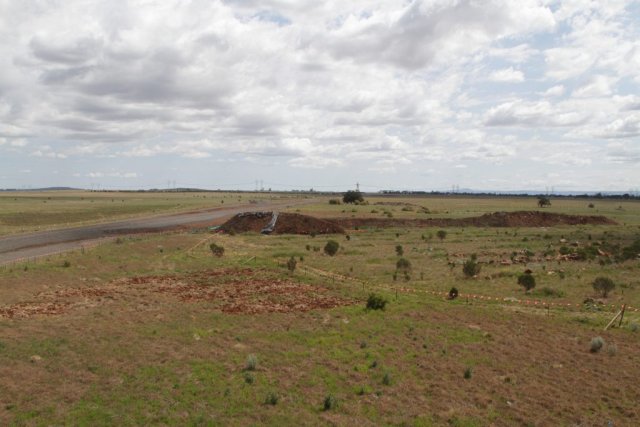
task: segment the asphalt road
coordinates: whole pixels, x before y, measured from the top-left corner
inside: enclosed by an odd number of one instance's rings
[[[221,208],[184,213],[126,220],[109,223],[7,236],[0,239],[0,265],[75,249],[94,244],[104,239],[112,238],[117,235],[130,234],[145,232],[158,232],[198,224],[208,224],[221,223],[222,219],[241,212],[252,211],[267,211],[302,203],[309,203],[310,199],[303,201],[289,201],[277,203],[267,202],[237,207]]]

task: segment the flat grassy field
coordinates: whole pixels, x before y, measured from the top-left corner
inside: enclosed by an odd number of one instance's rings
[[[193,210],[247,204],[251,200],[270,200],[284,196],[273,193],[235,193],[201,192],[124,192],[56,191],[30,192],[0,192],[0,235],[35,231],[97,223],[140,216],[175,213]]]
[[[640,237],[640,202],[596,201],[552,199],[552,206],[544,211],[589,215],[607,215],[620,225],[588,225],[538,228],[447,228],[444,239],[437,238],[438,229],[409,227],[348,229],[346,235],[304,235],[212,234],[199,231],[125,237],[102,245],[33,262],[0,267],[0,425],[348,425],[485,426],[600,425],[629,426],[640,424],[640,388],[640,311],[640,259],[621,260],[620,255]],[[536,209],[535,199],[409,198],[371,197],[367,206],[305,205],[291,210],[326,217],[381,216],[384,208],[395,218],[462,217],[497,211]],[[606,299],[595,293],[591,283],[598,276],[610,277],[617,285]],[[630,306],[620,327],[602,330],[623,303]],[[388,301],[384,310],[365,310],[365,303],[372,292]],[[481,270],[473,277],[464,277],[462,266],[474,253]],[[528,268],[537,286],[526,294],[516,280]],[[331,238],[341,245],[335,256],[326,255],[322,249]],[[211,242],[225,248],[223,257],[212,256]],[[600,351],[589,351],[595,336],[605,341]],[[443,296],[454,286],[461,295],[452,301]],[[409,260],[410,269],[396,269],[399,258]],[[292,257],[297,262],[293,273],[286,268]],[[584,257],[576,260],[560,256],[579,253]]]

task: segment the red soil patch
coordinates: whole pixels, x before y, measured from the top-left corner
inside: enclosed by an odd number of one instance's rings
[[[57,315],[65,312],[70,304],[66,302],[54,301],[56,302],[23,302],[4,307],[0,307],[0,318],[26,318],[38,315]]]
[[[229,269],[207,270],[181,275],[157,275],[118,279],[108,284],[89,288],[68,288],[50,292],[40,293],[35,296],[39,301],[20,303],[0,308],[0,318],[26,318],[38,315],[58,315],[78,307],[93,307],[106,301],[121,300],[133,300],[148,305],[153,303],[153,294],[162,294],[172,296],[183,302],[208,302],[226,313],[243,314],[302,312],[318,309],[327,309],[352,304],[351,300],[328,295],[326,288],[279,278],[267,270],[246,269]]]
[[[315,234],[340,234],[344,233],[344,229],[339,225],[333,222],[305,215],[288,213],[280,213],[274,229],[272,233],[279,234],[302,234],[306,235]],[[222,231],[239,233],[246,232],[261,232],[269,223],[272,217],[272,212],[248,212],[236,215],[220,227]]]
[[[427,227],[456,227],[460,226],[483,227],[546,227],[564,225],[617,225],[615,221],[603,216],[592,216],[572,215],[535,211],[519,211],[515,212],[498,212],[486,214],[478,217],[460,218],[403,219],[371,218],[332,218],[327,220],[347,228],[366,227],[416,226]]]

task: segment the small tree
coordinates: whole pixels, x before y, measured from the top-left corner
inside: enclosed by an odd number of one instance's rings
[[[324,248],[324,252],[328,255],[330,256],[334,256],[337,252],[338,251],[340,246],[339,243],[333,240],[329,240],[325,246]]]
[[[288,260],[287,264],[287,268],[292,274],[295,270],[297,265],[297,261],[296,260],[293,256]]]
[[[439,230],[437,233],[436,232],[437,236],[441,241],[445,239],[447,235],[447,232],[444,230]]]
[[[475,256],[472,256],[472,258],[468,260],[463,263],[463,272],[466,277],[473,277],[480,273],[481,269],[481,265],[477,263]]]
[[[538,199],[538,205],[541,209],[542,208],[546,206],[550,206],[551,204],[551,202],[549,198],[545,196],[539,196]]]
[[[216,244],[217,243],[211,243],[209,246],[210,249],[213,255],[217,257],[222,257],[224,254],[225,249],[221,246]]]
[[[346,203],[359,203],[365,201],[361,192],[356,190],[350,190],[343,194],[343,202]]]
[[[604,299],[607,297],[609,292],[615,288],[615,284],[610,278],[606,277],[597,277],[594,281],[592,285],[595,291],[600,293]]]
[[[536,284],[535,279],[533,275],[528,273],[525,273],[518,276],[517,283],[525,289],[525,292],[528,292],[536,286]]]
[[[402,256],[404,252],[403,250],[403,246],[401,245],[396,245],[395,249],[398,256]]]

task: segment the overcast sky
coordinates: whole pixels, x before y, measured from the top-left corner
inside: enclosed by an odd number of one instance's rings
[[[23,188],[55,185],[127,189],[174,186],[251,189],[262,179],[265,188],[343,190],[360,183],[363,190],[391,189],[446,190],[456,186],[484,190],[634,190],[640,187],[640,1],[615,0],[517,0],[367,1],[271,0],[157,0],[0,0],[0,188]]]

